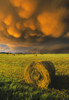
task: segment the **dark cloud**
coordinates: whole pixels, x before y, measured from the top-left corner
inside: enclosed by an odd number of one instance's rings
[[[49,42],[54,40],[54,44],[55,42],[55,40],[65,38],[69,38],[69,6],[69,1],[67,0],[0,0],[0,44],[3,43],[7,45],[11,48],[30,47],[30,48],[37,47],[41,46],[42,48],[42,44],[45,48],[45,45],[43,44],[49,43]],[[68,42],[69,44],[69,41]]]
[[[31,47],[25,47],[19,46],[21,47],[15,47],[13,50],[13,51],[18,53],[18,52],[22,53],[20,52],[26,53],[69,53],[69,48],[68,50],[69,46],[69,38],[64,38],[54,39],[56,38],[51,39],[47,38],[49,39],[45,42],[39,45],[35,46],[34,45]],[[64,50],[65,50],[65,51],[64,52]],[[66,52],[66,51],[67,51],[68,52]]]

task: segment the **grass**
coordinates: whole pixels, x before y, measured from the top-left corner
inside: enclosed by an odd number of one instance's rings
[[[38,54],[37,56],[34,54],[14,54],[16,55],[10,54],[0,54],[0,100],[69,100],[69,54]],[[23,75],[25,67],[33,61],[38,61],[36,60],[50,61],[54,64],[56,71],[56,75],[52,83],[50,84],[49,89],[45,90],[44,89],[40,89],[36,87],[29,85],[24,82],[24,77]]]

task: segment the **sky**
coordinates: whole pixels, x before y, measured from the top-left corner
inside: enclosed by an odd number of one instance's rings
[[[24,53],[37,51],[39,52],[56,53],[69,53],[69,0],[0,0],[0,52],[22,52]]]

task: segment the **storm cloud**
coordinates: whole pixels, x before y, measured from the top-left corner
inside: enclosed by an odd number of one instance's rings
[[[0,44],[4,44],[11,48],[27,47],[31,48],[35,47],[39,47],[43,45],[45,48],[45,44],[54,39],[54,43],[55,43],[55,39],[62,39],[69,38],[69,1],[67,0],[0,0]],[[60,44],[59,42],[58,46]],[[68,47],[67,45],[66,48]]]

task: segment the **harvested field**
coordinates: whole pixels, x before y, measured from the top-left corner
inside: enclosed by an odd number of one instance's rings
[[[34,54],[15,54],[15,56],[12,54],[0,54],[0,100],[39,100],[37,99],[42,100],[69,100],[69,54],[37,54],[37,56]],[[26,68],[26,66],[30,65],[33,61],[36,62],[43,61],[47,61],[48,63],[48,61],[52,62],[55,68],[55,75],[54,79],[48,87],[48,89],[46,89],[40,88],[36,86],[36,88],[34,85],[30,85],[25,82],[24,81],[24,71]],[[38,78],[35,75],[34,78],[35,80],[39,80],[38,79],[40,76],[41,75],[37,74]],[[45,68],[42,62],[42,68],[47,69],[48,73],[49,72],[46,66]],[[53,74],[49,75],[53,77],[54,76],[54,72],[53,73]],[[53,68],[52,71],[54,71],[54,70]],[[43,84],[42,88],[44,86]]]

